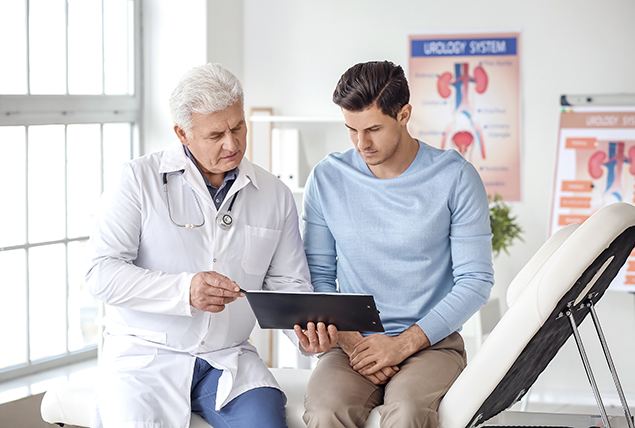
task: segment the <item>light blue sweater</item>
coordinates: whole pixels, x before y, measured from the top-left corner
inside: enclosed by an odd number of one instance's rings
[[[399,334],[416,323],[434,344],[456,331],[488,300],[493,283],[493,271],[491,257],[491,234],[487,197],[481,179],[474,167],[453,150],[442,151],[420,142],[418,153],[409,168],[396,178],[376,179],[355,149],[329,155],[315,167],[307,182],[304,200],[303,227],[304,244],[315,292],[335,292],[337,278],[340,292],[372,294],[375,298],[386,333],[392,335]]]

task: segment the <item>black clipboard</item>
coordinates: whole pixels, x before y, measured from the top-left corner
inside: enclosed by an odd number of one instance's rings
[[[295,323],[305,328],[308,322],[322,322],[326,324],[333,324],[341,331],[352,331],[385,332],[382,324],[372,295],[332,293],[288,292],[257,290],[242,290],[245,294],[261,328],[266,329],[293,329]]]

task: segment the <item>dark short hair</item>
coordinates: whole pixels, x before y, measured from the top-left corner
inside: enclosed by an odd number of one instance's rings
[[[333,102],[342,108],[351,111],[362,111],[375,105],[386,115],[396,119],[399,112],[409,102],[410,94],[408,84],[402,67],[389,61],[373,61],[354,65],[348,69],[341,77],[333,94]]]

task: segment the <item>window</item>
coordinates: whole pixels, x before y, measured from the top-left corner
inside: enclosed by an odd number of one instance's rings
[[[140,79],[139,0],[13,0],[0,2],[0,110],[0,201],[0,299],[0,381],[48,367],[95,355],[98,338],[98,304],[86,290],[84,282],[86,243],[91,232],[100,195],[118,176],[122,163],[137,155],[139,150],[138,126],[140,115]]]

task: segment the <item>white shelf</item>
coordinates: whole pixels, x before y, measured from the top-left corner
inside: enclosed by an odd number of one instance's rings
[[[342,123],[344,122],[343,118],[339,117],[326,117],[304,116],[283,116],[261,115],[253,115],[249,117],[249,121],[254,122],[281,122],[294,123],[292,122],[301,123]]]

